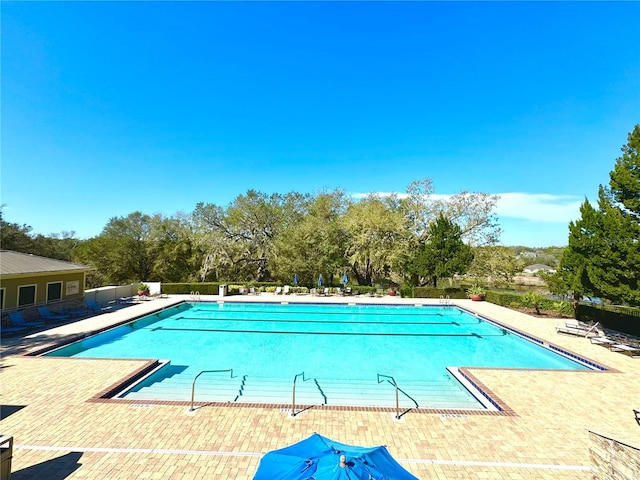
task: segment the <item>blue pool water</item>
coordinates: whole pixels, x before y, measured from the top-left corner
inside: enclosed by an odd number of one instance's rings
[[[297,382],[298,403],[389,406],[394,400],[392,388],[384,379],[390,375],[413,400],[403,396],[404,404],[417,403],[420,407],[479,409],[485,408],[448,372],[447,367],[488,367],[583,370],[588,368],[453,306],[429,307],[401,306],[234,303],[197,303],[180,305],[53,351],[47,355],[95,358],[147,358],[171,360],[166,366],[125,394],[124,398],[167,400],[189,400],[193,378],[202,370],[225,370],[205,375],[198,383],[198,400],[261,403],[290,403],[293,377],[304,372]]]

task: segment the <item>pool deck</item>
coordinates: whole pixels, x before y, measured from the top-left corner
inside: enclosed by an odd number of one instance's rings
[[[28,335],[2,339],[0,368],[1,408],[0,434],[13,436],[12,480],[110,479],[115,480],[164,479],[252,479],[263,453],[300,441],[315,432],[343,443],[367,446],[386,445],[392,455],[408,470],[421,479],[591,479],[588,431],[606,434],[640,448],[640,426],[635,421],[632,409],[640,407],[640,360],[590,343],[589,339],[558,334],[554,327],[564,321],[557,319],[539,319],[485,302],[453,299],[454,304],[547,341],[610,368],[611,372],[505,370],[501,369],[469,369],[472,374],[514,411],[511,415],[408,413],[397,422],[389,412],[332,410],[320,407],[309,409],[293,417],[281,409],[253,407],[204,406],[191,413],[184,405],[138,404],[90,401],[94,396],[142,366],[143,360],[104,360],[30,357],[24,355],[48,344],[113,325],[185,300],[190,296],[173,296],[140,303]],[[265,294],[258,296],[224,297],[224,301],[263,301],[405,304],[439,304],[438,300],[359,297],[278,296]],[[221,299],[216,296],[202,296],[202,301]]]

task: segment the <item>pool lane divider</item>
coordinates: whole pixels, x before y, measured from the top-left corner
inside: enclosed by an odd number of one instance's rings
[[[482,338],[482,336],[474,332],[468,333],[398,333],[376,332],[362,333],[364,332],[327,332],[305,331],[288,331],[266,330],[239,330],[231,329],[183,328],[161,327],[156,327],[151,331],[184,331],[201,332],[224,333],[283,334],[318,335],[331,335],[342,336],[346,335],[355,336],[387,336],[420,337],[471,337]]]

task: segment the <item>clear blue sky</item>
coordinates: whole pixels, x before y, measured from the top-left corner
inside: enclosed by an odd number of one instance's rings
[[[403,191],[413,179],[432,178],[437,195],[467,190],[504,195],[498,207],[505,245],[549,246],[566,244],[569,221],[579,217],[578,208],[585,197],[595,201],[599,184],[605,184],[629,132],[640,119],[640,2],[577,2],[326,2],[2,2],[1,201],[7,221],[30,225],[37,234],[73,231],[82,239],[97,235],[111,218],[139,210],[146,214],[191,212],[199,201],[225,206],[250,188],[267,193],[304,192],[339,188],[351,193]]]

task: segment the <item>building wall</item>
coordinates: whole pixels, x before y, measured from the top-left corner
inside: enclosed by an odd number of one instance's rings
[[[9,278],[4,277],[0,278],[0,288],[3,289],[3,300],[4,304],[1,306],[3,310],[10,310],[18,308],[18,304],[19,286],[35,285],[35,305],[41,305],[47,303],[47,286],[49,283],[62,282],[61,295],[61,301],[84,297],[85,277],[85,272],[57,273],[54,272],[41,275],[29,275],[13,276]]]
[[[622,442],[609,435],[603,435],[589,431],[589,448],[591,456],[593,480],[625,480],[640,479],[640,449],[630,443]]]

